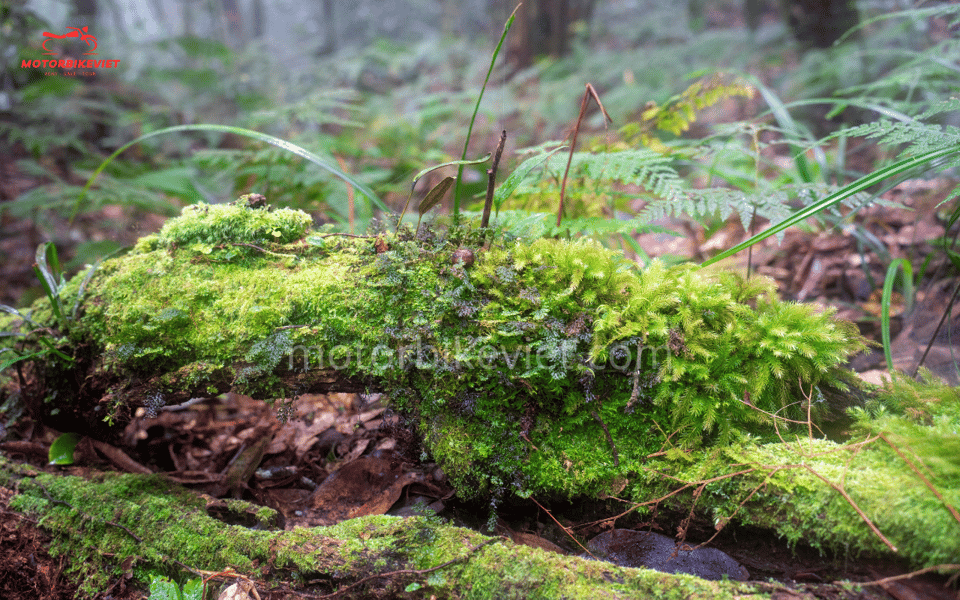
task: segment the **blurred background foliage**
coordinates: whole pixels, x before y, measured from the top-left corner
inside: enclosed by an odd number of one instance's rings
[[[265,193],[273,204],[307,210],[317,222],[342,231],[364,231],[374,219],[390,219],[340,181],[295,156],[246,138],[213,132],[159,136],[140,143],[108,166],[71,219],[81,188],[104,158],[135,137],[173,125],[204,123],[238,125],[279,137],[330,159],[373,189],[398,213],[415,172],[459,157],[494,46],[515,4],[502,0],[374,0],[302,2],[291,0],[99,0],[45,1],[1,0],[0,15],[0,208],[6,222],[28,223],[34,240],[54,240],[74,268],[127,245],[191,202],[226,202],[246,192]],[[503,204],[503,222],[530,222],[537,214],[555,213],[566,152],[552,153],[574,126],[585,82],[595,87],[613,124],[591,109],[582,125],[564,216],[574,219],[604,219],[629,225],[572,227],[645,257],[632,235],[639,223],[684,214],[709,233],[733,216],[748,230],[757,217],[775,221],[897,158],[919,140],[938,134],[941,145],[951,143],[960,110],[948,104],[958,91],[958,7],[951,3],[880,0],[688,0],[529,0],[520,7],[483,99],[469,146],[470,157],[493,151],[501,129],[509,134],[500,180],[532,158],[537,160]],[[98,37],[99,58],[120,59],[120,67],[74,77],[21,67],[22,61],[43,58],[42,31],[60,32],[85,25]],[[485,165],[467,168],[462,184],[474,210],[486,190]],[[838,224],[847,212],[877,200],[880,191],[849,197],[843,207],[818,217],[827,227]],[[416,189],[426,190],[449,173],[440,169]],[[82,54],[66,40],[57,46],[63,57]],[[955,162],[936,165],[938,173],[954,174]]]

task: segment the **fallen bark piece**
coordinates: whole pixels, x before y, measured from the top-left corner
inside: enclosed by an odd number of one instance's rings
[[[749,574],[746,569],[726,553],[714,548],[694,548],[687,544],[677,542],[669,537],[653,532],[645,532],[626,529],[614,529],[597,535],[588,542],[588,549],[599,557],[621,566],[639,568],[647,568],[668,573],[684,573],[711,580],[720,580],[726,578],[742,581],[749,579]]]

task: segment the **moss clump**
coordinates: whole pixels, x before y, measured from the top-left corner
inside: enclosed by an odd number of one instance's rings
[[[301,239],[312,224],[312,218],[303,211],[288,209],[271,210],[267,207],[251,208],[245,203],[240,202],[233,204],[210,206],[202,203],[185,207],[180,217],[167,222],[158,234],[157,241],[165,248],[182,247],[194,245],[242,244],[286,244]]]

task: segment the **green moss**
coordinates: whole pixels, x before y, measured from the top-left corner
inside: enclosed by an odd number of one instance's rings
[[[638,500],[656,483],[643,478],[654,452],[706,451],[715,469],[745,457],[710,453],[710,448],[748,448],[777,439],[768,413],[799,420],[824,418],[853,379],[843,362],[865,345],[853,327],[812,306],[778,301],[771,280],[685,266],[669,268],[656,261],[642,270],[594,242],[495,238],[488,249],[477,247],[478,234],[468,228],[413,239],[409,232],[366,238],[304,236],[308,216],[232,206],[190,208],[156,237],[142,240],[130,255],[102,263],[89,284],[69,338],[96,356],[74,380],[90,381],[91,403],[111,390],[117,400],[133,405],[160,394],[166,399],[234,389],[265,399],[339,389],[384,391],[395,407],[413,417],[428,449],[464,496],[603,496],[624,487]],[[822,544],[838,547],[856,526],[838,517]],[[808,535],[813,513],[796,512],[781,524],[801,523],[791,536]],[[469,267],[451,260],[454,250],[470,249],[476,258]],[[280,217],[291,226],[278,236]],[[790,425],[780,423],[780,434],[789,436]],[[800,491],[824,492],[803,483]],[[76,297],[76,279],[67,286]]]
[[[302,582],[306,580],[328,581],[334,590],[368,575],[403,569],[428,569],[457,558],[464,560],[417,580],[426,594],[463,598],[593,598],[602,597],[729,598],[767,597],[745,583],[703,581],[694,577],[615,567],[610,564],[563,556],[505,542],[491,543],[471,553],[471,549],[492,540],[472,531],[444,524],[436,518],[366,517],[343,522],[333,527],[279,531],[257,531],[224,524],[206,515],[203,500],[161,478],[111,474],[98,481],[44,474],[20,481],[20,494],[13,499],[10,507],[39,517],[41,526],[53,533],[52,554],[70,556],[69,574],[82,583],[82,593],[93,596],[105,588],[109,580],[122,574],[122,565],[128,557],[134,557],[133,573],[142,583],[155,573],[182,574],[182,565],[211,572],[231,568],[267,584]],[[0,471],[13,467],[1,456]]]
[[[213,246],[221,244],[286,244],[301,239],[312,224],[312,219],[304,212],[285,208],[273,211],[266,208],[252,209],[240,203],[223,205],[194,204],[184,208],[181,216],[168,222],[159,233],[156,242],[167,248],[194,246],[202,252]]]
[[[306,393],[323,371],[388,392],[395,406],[418,417],[429,448],[454,476],[462,493],[597,493],[621,475],[616,464],[658,450],[666,440],[690,449],[705,442],[728,443],[745,431],[772,432],[768,418],[742,401],[791,419],[806,416],[801,394],[843,384],[849,376],[838,366],[863,343],[850,327],[811,307],[777,301],[770,280],[654,264],[642,271],[591,241],[497,241],[468,267],[451,262],[453,250],[470,246],[477,235],[468,229],[420,240],[386,235],[376,239],[327,237],[321,246],[284,244],[303,237],[309,216],[295,211],[269,211],[237,205],[189,207],[130,255],[103,263],[88,286],[81,319],[70,335],[104,357],[96,380],[141,381],[141,387],[113,386],[120,400],[140,402],[155,393],[189,395],[232,389],[266,399]]]

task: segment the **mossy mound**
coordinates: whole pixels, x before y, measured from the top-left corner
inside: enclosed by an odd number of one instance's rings
[[[25,372],[24,400],[64,429],[108,436],[135,406],[148,408],[232,390],[269,400],[327,391],[383,392],[420,432],[427,451],[441,464],[462,496],[500,497],[616,496],[637,501],[663,496],[681,508],[699,500],[721,523],[730,518],[773,528],[790,539],[827,547],[882,551],[875,533],[829,482],[854,458],[810,462],[819,452],[839,456],[851,453],[827,441],[787,445],[794,424],[771,417],[818,422],[843,408],[852,376],[840,365],[865,344],[852,326],[810,306],[778,301],[770,280],[684,266],[668,268],[655,261],[643,270],[591,241],[521,240],[501,234],[484,246],[478,231],[350,237],[310,233],[305,213],[271,210],[251,204],[191,207],[157,234],[141,239],[130,254],[110,260],[68,282],[59,295],[71,318],[56,321],[47,299],[36,302],[27,321],[7,316],[0,329],[19,329],[18,351],[41,353]],[[927,565],[951,548],[951,522],[940,520],[943,502],[930,497],[892,450],[876,454],[876,444],[862,457],[867,478],[847,476],[879,511],[885,494],[904,492],[905,505],[885,521],[915,563]],[[857,419],[865,432],[885,416],[874,400]],[[911,522],[940,533],[924,543],[909,542]],[[960,487],[948,468],[941,488],[950,503]],[[921,414],[931,404],[916,400],[899,407],[896,414]],[[942,427],[937,433],[948,448],[957,446],[956,434]],[[913,429],[927,424],[910,422],[900,428],[921,440]],[[669,495],[682,485],[699,493]]]
[[[215,595],[239,576],[254,581],[259,590],[294,596],[329,594],[349,598],[561,599],[617,598],[762,599],[771,596],[762,585],[725,581],[706,581],[691,576],[620,567],[607,563],[543,551],[446,524],[434,517],[366,516],[330,527],[277,530],[271,524],[271,511],[233,500],[225,507],[156,476],[105,474],[90,478],[43,474],[12,464],[0,455],[0,479],[20,492],[10,503],[12,509],[30,515],[52,534],[51,553],[65,558],[66,575],[80,583],[84,597],[98,597],[116,581],[143,585],[160,575],[183,581],[202,574]],[[246,527],[224,522],[256,511],[260,519]]]
[[[626,467],[665,447],[695,448],[706,442],[727,443],[746,433],[772,434],[769,413],[798,420],[827,414],[823,392],[844,387],[851,377],[840,365],[864,344],[853,327],[812,306],[778,301],[771,280],[653,263],[643,271],[592,241],[498,240],[485,249],[478,246],[478,233],[467,229],[415,239],[408,235],[361,238],[308,235],[306,214],[288,210],[272,211],[242,204],[189,207],[158,234],[141,239],[131,254],[103,262],[84,288],[79,311],[57,346],[76,360],[68,365],[49,354],[40,371],[44,394],[60,405],[64,395],[87,398],[120,421],[130,407],[174,402],[231,389],[265,399],[290,398],[302,393],[343,389],[387,392],[394,406],[415,416],[427,446],[464,494],[602,494],[623,477]],[[80,274],[61,292],[66,304],[74,303],[85,274]],[[43,300],[32,310],[35,322],[46,316]]]

